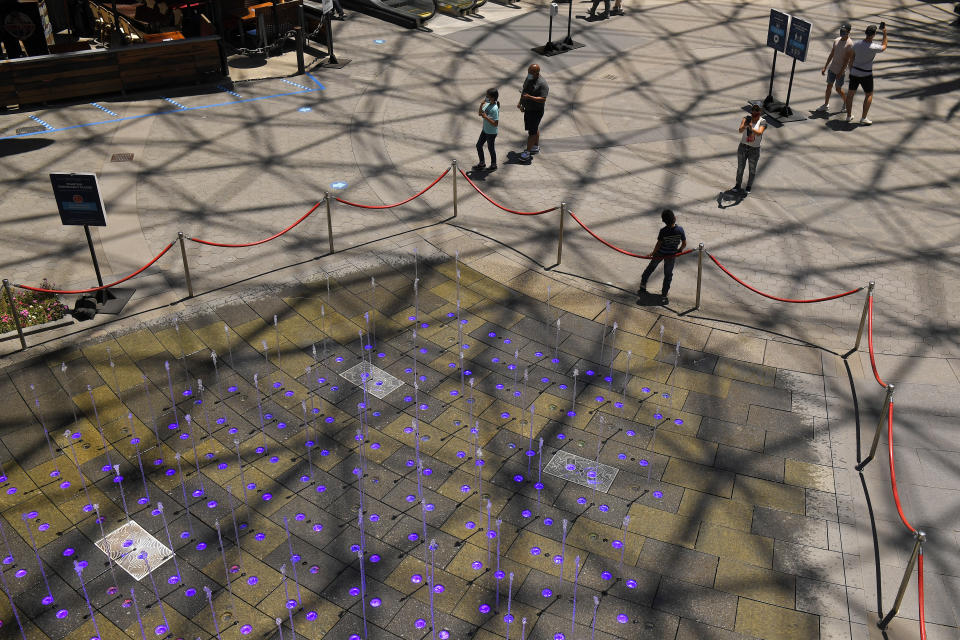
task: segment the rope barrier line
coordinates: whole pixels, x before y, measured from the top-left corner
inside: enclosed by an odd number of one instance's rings
[[[586,231],[593,237],[608,247],[622,254],[641,259],[653,259],[655,256],[649,255],[637,254],[618,247],[607,241],[602,238],[590,229],[571,211],[569,211],[570,216]],[[685,251],[675,254],[672,256],[663,256],[666,257],[676,257],[688,254],[694,251],[692,248]]]
[[[734,275],[719,262],[713,255],[708,252],[707,254],[714,263],[725,273],[738,283],[751,291],[769,299],[782,302],[803,304],[808,303],[816,303],[845,297],[861,291],[864,287],[859,287],[849,291],[824,297],[811,299],[792,299],[775,296],[762,292],[748,284]]]
[[[905,517],[900,500],[897,486],[894,455],[893,438],[893,424],[894,402],[891,400],[888,407],[888,442],[889,460],[891,483],[893,495],[898,514],[902,522],[911,532],[915,534],[916,530]]]
[[[422,195],[432,188],[449,173],[450,168],[447,168],[442,174],[435,179],[432,183],[422,190],[414,195],[402,201],[393,204],[385,205],[365,205],[345,200],[335,196],[334,199],[339,202],[346,205],[359,208],[380,210],[384,209],[388,209],[400,206],[409,202]]]
[[[176,241],[172,241],[162,251],[140,269],[121,279],[109,284],[92,288],[76,290],[58,290],[41,288],[18,284],[12,285],[17,288],[38,292],[69,295],[70,294],[81,294],[90,293],[110,288],[120,284],[140,274],[156,262],[171,249]]]
[[[507,208],[495,201],[480,189],[462,169],[458,169],[460,173],[475,190],[484,198],[493,205],[506,212],[517,215],[540,215],[556,211],[559,207],[554,207],[539,211],[520,211]]]
[[[254,246],[268,242],[288,232],[298,225],[315,211],[323,202],[323,199],[314,205],[310,210],[285,229],[265,239],[247,243],[222,243],[204,240],[198,238],[190,237],[188,239],[194,242],[210,246],[232,248],[238,248]]]
[[[881,379],[877,369],[873,344],[873,298],[871,294],[868,301],[868,312],[867,327],[868,349],[872,370],[876,380],[882,387],[886,388],[887,384]]]

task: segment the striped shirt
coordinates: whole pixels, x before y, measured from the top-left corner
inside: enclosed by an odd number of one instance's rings
[[[680,226],[675,224],[672,226],[665,226],[659,231],[658,238],[660,245],[658,252],[661,255],[673,255],[678,253],[680,246],[686,239],[684,229]]]

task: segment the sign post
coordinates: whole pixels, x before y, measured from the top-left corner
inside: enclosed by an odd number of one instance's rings
[[[548,32],[548,40],[543,49],[545,53],[554,50],[556,47],[552,40],[552,29],[553,19],[558,13],[558,4],[554,2],[550,4]]]
[[[791,21],[785,51],[785,53],[793,58],[787,96],[784,104],[781,110],[781,114],[787,116],[792,116],[793,112],[789,105],[796,64],[798,60],[804,63],[808,48],[810,32],[812,27],[811,23],[802,19],[794,17]]]
[[[106,226],[105,208],[101,197],[96,173],[51,173],[50,178],[62,225],[83,226],[99,288],[104,285],[89,226]],[[118,289],[100,289],[95,295],[98,313],[119,314],[135,290],[131,288]]]
[[[786,43],[788,24],[790,19],[789,15],[775,9],[771,9],[769,19],[767,39],[767,46],[773,48],[774,52],[769,85],[768,94],[763,101],[764,107],[769,107],[775,100],[773,96],[773,87],[777,56],[777,52],[784,52]]]

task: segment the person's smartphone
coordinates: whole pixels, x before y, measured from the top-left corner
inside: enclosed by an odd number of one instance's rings
[[[881,21],[879,25],[879,29],[882,31],[884,31],[886,27],[885,22],[883,21]]]

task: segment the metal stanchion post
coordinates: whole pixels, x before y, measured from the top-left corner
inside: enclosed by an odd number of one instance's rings
[[[879,443],[881,431],[884,423],[888,416],[888,409],[890,404],[893,400],[894,384],[888,384],[885,400],[882,409],[869,454],[862,462],[855,467],[860,472],[874,457]]]
[[[864,328],[865,328],[870,298],[872,297],[875,284],[872,280],[868,286],[868,290],[865,299],[855,344],[849,353],[856,352],[859,348],[861,341]]]
[[[695,303],[694,310],[699,309],[701,301],[702,268],[704,244],[699,242],[698,251],[697,282]]]
[[[331,197],[329,192],[324,192],[324,198],[326,203],[329,251],[330,255],[334,253],[333,231],[332,224]]]
[[[883,630],[887,627],[890,622],[896,615],[901,605],[908,584],[918,557],[922,552],[922,545],[926,540],[926,534],[921,530],[915,531],[915,544],[909,561],[907,565],[893,605],[890,611],[878,623],[878,627]]]
[[[458,214],[458,186],[457,182],[458,164],[457,160],[453,158],[451,165],[451,172],[453,176],[453,217],[456,218]]]
[[[565,202],[561,202],[560,207],[560,223],[559,227],[558,238],[557,265],[561,264],[563,241],[564,222],[566,215],[566,208],[567,206]]]
[[[27,346],[20,321],[15,307],[14,300],[9,284],[9,280],[4,278],[2,281],[11,313],[14,319],[14,323],[17,331],[22,350],[26,350]]]
[[[183,232],[178,232],[178,238],[181,251],[186,283],[188,291],[188,298],[192,298],[194,295],[189,267],[185,247]]]
[[[297,63],[298,69],[298,74],[304,74],[305,70],[304,55],[304,37],[303,28],[299,25],[294,27],[296,44]]]

